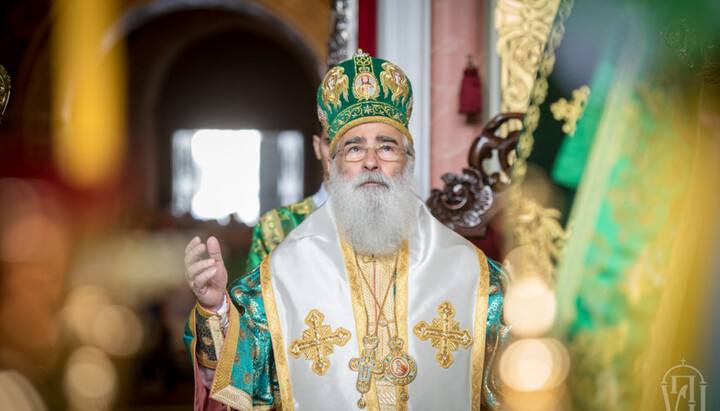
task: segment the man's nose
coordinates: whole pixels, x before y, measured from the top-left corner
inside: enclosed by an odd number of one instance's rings
[[[373,148],[368,148],[366,155],[363,161],[363,166],[365,169],[373,171],[379,168],[379,161],[376,150]]]

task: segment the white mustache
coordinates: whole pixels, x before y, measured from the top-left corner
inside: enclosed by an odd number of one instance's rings
[[[360,174],[354,179],[353,184],[357,189],[367,183],[373,183],[380,184],[386,187],[390,186],[391,182],[389,178],[383,174],[379,172],[367,172],[367,171]]]

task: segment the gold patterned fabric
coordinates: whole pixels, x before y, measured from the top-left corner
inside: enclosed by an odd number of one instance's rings
[[[309,216],[317,207],[310,196],[301,201],[287,206],[282,206],[274,209],[263,215],[253,229],[253,235],[249,254],[245,269],[245,272],[249,272],[260,264],[260,263],[287,235],[291,231]]]
[[[194,313],[195,317],[196,337],[196,345],[197,361],[204,366],[208,368],[215,369],[219,352],[217,349],[213,335],[216,335],[219,330],[219,316],[216,314],[205,309],[198,303],[196,303]]]
[[[394,283],[397,253],[384,256],[365,255],[358,256],[356,261],[361,278],[363,302],[366,316],[368,320],[367,326],[369,334],[378,335],[378,347],[376,351],[376,358],[383,359],[390,353],[389,342],[392,336],[398,333],[395,315],[395,290]],[[397,403],[396,386],[382,376],[376,382],[376,392],[378,399],[378,406],[381,411],[395,410]]]

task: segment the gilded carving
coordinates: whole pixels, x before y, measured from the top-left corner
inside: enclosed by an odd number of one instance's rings
[[[577,121],[581,118],[586,106],[590,94],[590,90],[588,86],[584,85],[573,91],[571,100],[569,101],[564,98],[562,98],[550,105],[550,109],[555,119],[559,121],[564,121],[564,124],[561,129],[570,137],[574,136],[577,126]]]
[[[559,4],[559,0],[499,0],[495,9],[495,27],[498,33],[496,49],[501,61],[501,112],[525,112],[529,103],[538,68],[538,64],[544,48]]]
[[[512,185],[510,190],[510,215],[517,215],[520,199],[522,192],[520,186],[524,180],[527,169],[526,160],[531,153],[534,142],[533,134],[538,127],[540,115],[540,106],[545,100],[548,88],[547,79],[554,66],[555,58],[555,50],[561,42],[565,31],[564,23],[571,13],[574,0],[559,0],[557,11],[557,22],[552,27],[547,37],[547,45],[542,54],[537,70],[537,78],[534,83],[530,101],[523,122],[523,130],[519,137],[516,159],[511,170],[511,177]]]
[[[519,246],[528,245],[538,246],[542,252],[550,256],[557,261],[561,256],[565,247],[565,242],[568,236],[559,221],[561,214],[559,210],[551,208],[546,208],[534,200],[527,197],[523,197],[520,202],[515,219],[514,232],[515,238]]]

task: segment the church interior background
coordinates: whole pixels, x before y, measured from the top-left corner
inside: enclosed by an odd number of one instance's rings
[[[480,210],[485,233],[474,241],[502,264],[510,276],[504,318],[513,328],[512,342],[496,366],[505,410],[599,409],[661,409],[691,402],[698,409],[719,409],[720,359],[712,352],[720,338],[719,274],[720,100],[720,7],[713,2],[521,0],[7,0],[0,7],[0,291],[0,403],[8,410],[186,410],[192,408],[193,372],[181,335],[194,298],[185,281],[182,252],[193,235],[221,239],[231,278],[242,275],[255,221],[267,210],[302,199],[317,190],[323,173],[313,154],[311,137],[316,130],[315,90],[328,65],[342,61],[358,48],[405,68],[417,99],[410,128],[417,143],[416,186],[420,197],[447,199],[448,190],[479,190],[477,181],[464,175],[470,147],[496,113],[521,113],[520,119],[498,128],[497,137],[517,136],[506,170],[499,166],[498,151],[480,165],[501,181],[486,189],[498,195],[492,213]],[[472,93],[478,105],[470,114],[459,109],[462,93]],[[477,68],[480,87],[467,87],[468,68]]]

